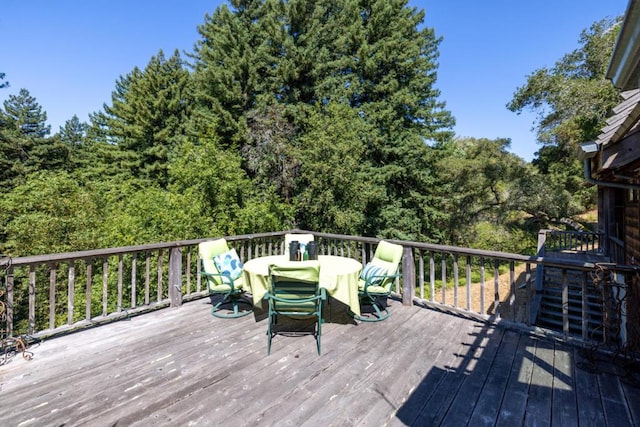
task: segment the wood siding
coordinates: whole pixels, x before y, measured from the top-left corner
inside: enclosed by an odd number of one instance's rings
[[[625,263],[630,264],[640,264],[640,203],[638,200],[638,190],[627,190],[625,196],[624,219],[624,236],[626,252],[626,258]]]

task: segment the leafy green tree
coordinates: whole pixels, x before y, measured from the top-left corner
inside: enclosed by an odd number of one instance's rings
[[[64,171],[41,171],[27,176],[25,182],[4,193],[0,201],[0,252],[9,254],[13,257],[65,252],[98,248],[103,241],[102,218],[103,210],[98,209],[99,198],[93,186],[79,182],[76,177]],[[29,317],[28,308],[30,295],[27,278],[17,276],[14,300],[18,325],[26,330]],[[47,324],[49,305],[49,291],[43,292],[40,287],[35,293],[36,305],[35,320],[37,328],[45,328]],[[66,319],[66,307],[68,295],[65,282],[60,281],[56,291],[56,306],[61,309],[56,314],[60,326]],[[81,313],[84,302],[84,287],[76,287],[76,313]],[[55,265],[59,276],[65,276],[68,272],[66,262]],[[47,274],[51,265],[37,267],[38,274]],[[84,273],[82,269],[78,269],[77,281]],[[100,295],[96,295],[96,301],[100,302]]]
[[[201,202],[190,193],[178,193],[156,186],[150,186],[147,182],[132,178],[117,185],[113,182],[103,188],[101,193],[104,198],[102,203],[103,207],[102,221],[100,228],[102,238],[101,247],[112,247],[188,239],[197,236],[206,236],[207,224],[211,221],[201,215]]]
[[[468,138],[459,138],[439,146],[438,179],[437,187],[444,201],[444,211],[448,214],[443,228],[446,232],[446,239],[449,244],[472,246],[476,240],[475,229],[478,224],[483,223],[493,224],[497,227],[502,224],[507,224],[514,213],[522,212],[528,195],[521,190],[527,187],[534,173],[525,161],[508,152],[511,140],[501,138],[496,140]]]
[[[527,109],[537,113],[536,129],[538,139],[543,145],[533,162],[544,173],[552,177],[553,181],[562,183],[565,191],[575,195],[572,205],[579,209],[583,209],[595,201],[595,191],[586,191],[587,184],[581,179],[582,165],[575,155],[575,150],[580,143],[596,139],[612,109],[618,103],[618,94],[612,83],[604,78],[619,29],[620,18],[599,20],[581,33],[578,48],[562,57],[552,68],[540,68],[528,76],[526,84],[516,90],[512,100],[507,104],[507,108],[518,113]],[[575,210],[566,214],[574,214]]]
[[[28,176],[25,182],[6,192],[0,201],[0,247],[2,252],[17,256],[64,252],[98,247],[101,213],[96,208],[92,190],[82,185],[71,175],[63,171],[43,171]]]
[[[538,119],[536,128],[539,141],[545,144],[571,148],[582,142],[595,139],[599,133],[604,121],[618,100],[618,94],[611,82],[605,79],[605,75],[618,32],[620,20],[605,19],[595,23],[588,29],[581,33],[578,48],[562,57],[551,69],[544,67],[535,71],[527,77],[527,83],[515,91],[513,99],[506,105],[511,111],[518,112],[529,109],[537,113]]]
[[[241,165],[242,160],[239,154],[222,149],[216,139],[202,137],[195,143],[187,141],[180,146],[178,154],[170,169],[170,189],[173,193],[185,195],[193,206],[194,214],[190,221],[200,227],[195,235],[216,235],[239,234],[271,231],[284,228],[291,223],[291,208],[281,202],[272,188],[260,188],[255,186],[247,176]]]
[[[369,204],[385,199],[385,188],[375,183],[371,178],[375,173],[371,165],[363,160],[371,132],[370,126],[353,110],[343,103],[331,103],[325,106],[309,109],[306,119],[306,133],[301,136],[295,151],[296,163],[300,170],[296,183],[298,188],[295,200],[297,227],[346,234],[358,234],[365,228],[367,221],[365,213]]]
[[[5,73],[0,73],[0,89],[5,88],[9,86],[9,82],[7,81],[2,82],[5,78]]]

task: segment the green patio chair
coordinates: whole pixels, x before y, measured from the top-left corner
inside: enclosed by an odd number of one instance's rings
[[[278,322],[278,316],[286,316],[293,319],[303,319],[316,318],[312,334],[316,339],[318,355],[321,355],[321,340],[322,308],[323,302],[327,299],[325,289],[319,286],[319,277],[320,267],[318,261],[307,261],[298,265],[284,263],[280,265],[271,265],[269,269],[270,277],[270,288],[264,298],[268,301],[268,342],[267,353],[270,354],[272,338],[279,333],[275,331],[274,325]]]
[[[361,307],[366,306],[372,307],[373,311],[372,316],[353,316],[358,320],[366,322],[373,322],[385,320],[389,317],[390,313],[386,304],[386,300],[390,294],[396,278],[401,277],[401,275],[398,271],[402,257],[404,248],[400,245],[381,240],[377,247],[372,260],[365,265],[360,276],[358,293],[360,298]]]
[[[201,262],[201,275],[206,278],[212,305],[211,314],[216,317],[225,318],[235,318],[244,316],[252,313],[252,306],[251,302],[243,298],[244,292],[244,286],[242,272],[242,264],[235,250],[229,248],[225,239],[221,239],[199,243],[199,255]],[[241,303],[249,307],[245,309],[240,309]],[[229,310],[223,307],[230,306]],[[215,303],[218,296],[219,301]]]

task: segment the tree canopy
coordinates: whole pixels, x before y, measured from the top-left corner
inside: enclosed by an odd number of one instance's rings
[[[516,112],[531,108],[538,113],[538,135],[543,145],[532,165],[509,152],[510,139],[456,138],[452,131],[454,119],[436,87],[440,38],[425,23],[425,11],[410,7],[407,0],[232,0],[204,16],[193,51],[166,56],[161,50],[142,68],[137,67],[117,78],[111,99],[84,124],[74,115],[53,136],[44,110],[26,89],[8,98],[0,112],[0,180],[6,191],[0,203],[0,250],[19,255],[287,229],[295,227],[335,233],[407,239],[523,252],[535,247],[536,228],[585,208],[592,197],[581,179],[580,167],[569,154],[572,146],[594,135],[617,96],[603,76],[616,32],[615,21],[600,21],[582,34],[579,48],[563,57],[553,68],[533,71],[507,107]],[[0,87],[8,85],[0,73]]]
[[[587,190],[587,185],[582,178],[582,165],[576,155],[576,148],[580,143],[595,140],[605,124],[605,120],[619,100],[618,92],[605,77],[615,41],[620,28],[621,18],[611,19],[607,18],[596,22],[582,32],[579,39],[579,47],[560,58],[552,68],[544,67],[536,70],[527,77],[526,84],[516,90],[511,101],[507,104],[507,108],[518,113],[525,110],[532,110],[537,116],[535,127],[538,139],[543,145],[533,162],[553,183],[562,183],[565,192],[575,195],[562,216],[569,216],[592,205],[595,199],[595,192]]]
[[[372,191],[358,194],[360,200],[351,200],[364,210],[364,217],[352,231],[369,235],[382,234],[391,237],[426,237],[434,233],[428,214],[431,163],[426,141],[444,140],[452,135],[453,119],[435,89],[437,48],[440,41],[431,28],[421,28],[425,13],[408,7],[406,1],[377,0],[373,1],[336,0],[324,2],[300,1],[232,1],[233,10],[225,6],[219,8],[198,28],[201,35],[194,52],[195,110],[193,129],[203,129],[202,122],[218,134],[227,148],[241,150],[248,170],[255,182],[274,185],[275,191],[287,202],[305,200],[311,197],[305,171],[326,169],[325,158],[310,154],[315,150],[308,138],[309,132],[321,132],[313,140],[314,144],[326,137],[334,139],[322,123],[338,112],[354,130],[367,128],[366,138],[351,131],[352,140],[344,139],[345,149],[359,155],[351,164],[354,170],[346,175],[366,179]],[[318,222],[309,216],[310,208],[298,209],[295,222],[298,227],[310,227]],[[333,223],[324,223],[330,229],[344,229],[344,217],[336,215]]]

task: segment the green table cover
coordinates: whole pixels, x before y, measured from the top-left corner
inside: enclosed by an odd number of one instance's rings
[[[328,295],[349,306],[351,311],[357,315],[361,315],[358,294],[358,281],[362,267],[361,263],[353,259],[339,256],[319,255],[317,261],[288,261],[288,255],[276,255],[257,258],[248,261],[244,264],[243,273],[245,287],[249,287],[252,294],[254,306],[262,307],[262,300],[268,289],[269,283],[269,265],[274,264],[286,264],[299,265],[303,263],[310,263],[319,262],[320,266],[319,286],[325,288]]]

